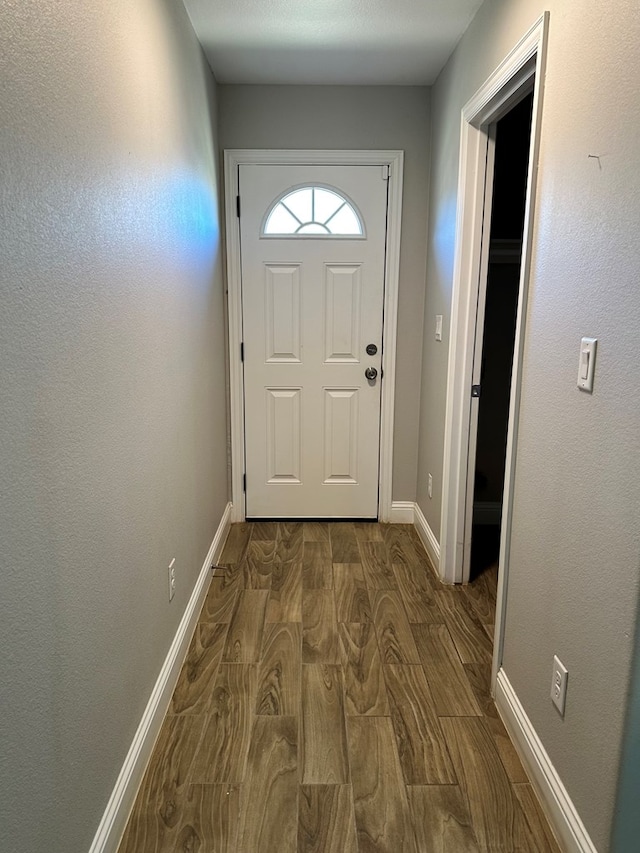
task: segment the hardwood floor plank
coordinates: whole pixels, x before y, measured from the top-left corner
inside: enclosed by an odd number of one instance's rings
[[[527,829],[523,826],[524,818],[492,739],[480,717],[445,717],[440,720],[461,787],[466,792],[475,835],[481,850],[485,851],[522,851]],[[525,841],[525,849],[530,849]]]
[[[344,687],[341,666],[321,664],[305,664],[302,668],[302,704],[300,756],[301,770],[301,783],[306,784],[333,784],[348,783],[349,776],[344,707]]]
[[[358,853],[351,785],[302,785],[299,792],[298,831],[298,840],[297,853]]]
[[[513,784],[513,789],[519,802],[532,839],[533,849],[538,853],[560,853],[560,848],[552,832],[538,800],[530,784]]]
[[[242,789],[238,853],[296,853],[297,841],[297,801],[298,791],[297,768],[297,741],[298,723],[295,717],[260,716],[255,719],[247,765],[247,780]]]
[[[218,673],[209,710],[205,718],[206,723],[198,754],[192,768],[191,783],[225,783],[240,784],[244,778],[256,693],[256,664],[227,664],[221,663]]]
[[[390,562],[402,565],[419,565],[420,561],[412,531],[413,525],[395,524],[381,524],[380,526],[384,542],[386,543],[388,549]]]
[[[241,787],[224,784],[189,785],[185,813],[178,831],[175,847],[170,847],[171,851],[211,851],[211,853],[236,853]],[[140,848],[139,853],[146,853],[146,848]]]
[[[171,700],[169,714],[200,714],[207,710],[212,696],[212,689],[217,669],[221,659],[225,643],[228,626],[224,624],[208,623],[198,623]]]
[[[366,585],[369,590],[392,589],[397,589],[397,581],[390,561],[386,544],[381,541],[359,541],[359,547]]]
[[[341,638],[345,684],[346,712],[351,715],[390,715],[389,706],[381,662],[374,629],[372,623],[340,623],[339,628]]]
[[[337,621],[350,623],[355,622],[371,622],[371,607],[361,564],[343,564],[333,563],[333,580]]]
[[[457,779],[433,705],[426,679],[421,666],[385,665],[384,670],[391,715],[402,772],[406,785],[455,784]]]
[[[419,853],[480,853],[473,830],[465,798],[458,786],[452,785],[410,786],[407,791],[416,834]]]
[[[525,783],[529,781],[518,755],[499,716],[495,703],[490,693],[491,665],[487,663],[464,664],[466,675],[484,715],[485,723],[494,740],[499,754],[511,783]]]
[[[331,550],[329,542],[304,542],[303,551],[302,581],[304,589],[331,589],[333,585]]]
[[[302,663],[320,663],[335,664],[339,663],[339,644],[333,590],[304,590],[302,602],[302,623],[303,627],[302,648]]]
[[[348,737],[354,807],[359,853],[417,853],[414,833],[400,767],[395,749],[395,742],[390,719],[386,717],[353,717],[349,719]]]
[[[435,595],[429,576],[430,569],[426,566],[420,565],[410,565],[394,564],[393,569],[396,581],[401,594],[409,622],[414,623],[442,623],[443,619],[442,613],[436,602]]]
[[[291,522],[279,522],[279,533],[277,547],[277,559],[282,563],[294,560],[301,562],[303,557],[303,523]]]
[[[382,532],[380,526],[377,522],[354,522],[354,531],[358,542],[367,541],[383,541]]]
[[[483,572],[487,591],[493,602],[495,609],[497,594],[498,572],[499,570],[497,562],[493,564]]]
[[[435,592],[436,600],[443,614],[446,623],[462,663],[486,662],[491,660],[492,654],[492,645],[484,629],[471,610],[467,602],[459,590],[452,589],[448,590],[439,590]]]
[[[332,561],[336,563],[355,563],[360,562],[360,555],[354,530],[353,523],[347,522],[334,522],[329,525],[329,529],[332,554]]]
[[[236,607],[229,626],[223,658],[223,662],[245,663],[256,662],[259,658],[263,629],[269,592],[265,590],[243,590],[238,596]]]
[[[439,716],[481,716],[483,712],[476,698],[447,627],[443,625],[415,624],[411,626],[418,651],[431,693],[436,711]]]
[[[480,622],[484,624],[493,622],[495,611],[495,601],[492,597],[487,586],[487,580],[485,575],[481,573],[476,579],[460,588],[470,605],[472,610]]]
[[[213,577],[199,618],[199,622],[227,623],[231,621],[238,593],[242,588],[239,572],[229,576],[217,575]]]
[[[301,561],[293,560],[282,562],[277,558],[272,568],[271,577],[271,584],[266,617],[266,622],[302,622],[302,566]]]
[[[276,540],[258,540],[254,542],[253,538],[248,545],[243,559],[240,565],[243,575],[245,589],[271,589],[271,575],[276,555]]]
[[[251,537],[251,541],[266,540],[276,541],[278,534],[278,522],[254,522]]]
[[[372,606],[372,612],[382,663],[420,664],[420,660],[399,592],[391,590],[370,591],[370,598]]]
[[[489,694],[491,642],[472,594],[444,587],[428,576],[424,553],[411,527],[341,523],[342,527],[283,522],[262,528],[250,524],[234,526],[226,552],[230,558],[216,570],[169,710],[118,853],[273,853],[464,853],[560,853]],[[345,553],[356,543],[358,560],[348,563],[334,562],[328,572],[327,540]],[[367,589],[367,568],[371,584],[386,582],[385,553],[403,555],[391,566],[396,589]],[[490,621],[491,584],[484,582],[482,617]],[[302,588],[306,550],[305,585],[335,588]]]
[[[242,559],[251,536],[252,528],[252,524],[247,522],[232,524],[220,559],[220,564],[233,563],[240,563]]]
[[[329,531],[329,524],[325,522],[303,522],[303,538],[304,542],[330,542]]]
[[[258,667],[258,678],[256,708],[256,715],[279,715],[292,716],[299,713],[301,697],[301,623],[275,623],[266,626],[263,638],[261,661]]]
[[[183,810],[187,792],[187,781],[191,766],[196,756],[204,724],[204,718],[200,716],[168,716],[163,724],[148,768],[144,777],[118,853],[138,853],[143,850],[152,853],[168,853],[173,850],[178,816]]]

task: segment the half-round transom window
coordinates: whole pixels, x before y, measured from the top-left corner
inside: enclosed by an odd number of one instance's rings
[[[320,237],[337,236],[365,236],[362,220],[353,204],[335,191],[322,186],[306,186],[289,192],[275,203],[266,218],[263,232],[264,236],[316,236]]]

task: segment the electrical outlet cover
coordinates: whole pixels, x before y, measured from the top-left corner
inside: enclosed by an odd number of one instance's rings
[[[554,657],[551,691],[550,696],[554,704],[562,716],[564,716],[565,710],[568,675],[568,671],[556,655]]]

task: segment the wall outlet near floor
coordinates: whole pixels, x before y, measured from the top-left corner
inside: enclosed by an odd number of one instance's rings
[[[554,704],[557,708],[562,716],[564,716],[566,699],[568,672],[566,668],[562,663],[557,656],[554,656],[553,665],[553,671],[551,691],[551,698]]]
[[[174,556],[171,562],[168,569],[169,595],[169,601],[171,601],[175,594],[176,579],[175,576],[175,564],[176,560]]]
[[[428,475],[428,497],[432,499],[433,493],[433,480],[432,475],[430,472]]]

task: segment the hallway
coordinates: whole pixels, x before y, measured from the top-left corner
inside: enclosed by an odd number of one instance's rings
[[[210,853],[448,853],[475,851],[544,853],[558,850],[489,694],[496,572],[486,571],[466,588],[441,585],[412,526],[357,523],[261,523],[234,525],[214,577],[168,713],[118,853],[164,853],[189,850]]]

